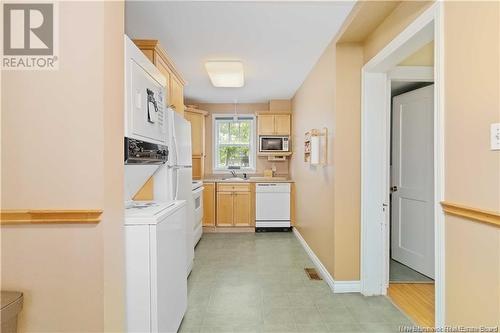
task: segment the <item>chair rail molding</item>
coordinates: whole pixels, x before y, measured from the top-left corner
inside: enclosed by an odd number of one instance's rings
[[[90,210],[0,210],[0,224],[5,225],[30,224],[78,224],[82,223],[91,224],[95,224],[100,222],[103,211],[94,209]]]
[[[473,207],[468,206],[461,204],[446,201],[442,201],[441,204],[443,208],[443,211],[447,214],[453,215],[465,218],[471,220],[492,225],[496,226],[500,226],[500,212],[490,211]]]

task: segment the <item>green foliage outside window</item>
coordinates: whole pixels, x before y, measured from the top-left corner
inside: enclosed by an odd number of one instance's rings
[[[226,168],[229,166],[239,166],[243,168],[250,167],[250,157],[252,120],[242,119],[236,120],[227,120],[225,119],[216,121],[217,137],[217,168]]]

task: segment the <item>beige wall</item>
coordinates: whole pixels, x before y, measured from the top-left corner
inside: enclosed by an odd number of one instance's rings
[[[360,187],[360,152],[358,148],[361,144],[361,114],[360,109],[361,93],[360,89],[361,83],[361,73],[360,68],[363,64],[363,46],[358,43],[338,43],[336,49],[335,122],[333,144],[333,162],[335,169],[335,180],[334,187],[335,261],[334,276],[336,280],[359,280],[360,272]]]
[[[399,64],[401,66],[434,66],[434,43],[433,41],[423,46],[421,49],[420,49],[408,57]]]
[[[299,229],[308,243],[325,265],[335,280],[346,281],[359,280],[360,268],[359,246],[360,242],[360,129],[361,69],[364,63],[379,51],[431,3],[407,1],[395,5],[390,2],[368,3],[359,3],[342,32],[329,46],[293,99],[294,129],[294,137],[302,139],[303,133],[301,121],[310,122],[309,117],[325,121],[333,131],[329,147],[333,147],[330,157],[331,169],[321,172],[305,169],[300,154],[293,155],[291,163],[291,174],[297,185],[297,221]],[[378,24],[374,27],[374,20],[369,20],[370,29],[363,29],[360,18],[368,17],[378,6],[387,13],[385,18],[377,18]],[[311,188],[323,186],[326,175],[330,188],[318,197],[300,188]],[[329,88],[329,97],[317,95]],[[331,118],[331,123],[326,121]]]
[[[2,270],[2,289],[18,290],[25,293],[25,305],[19,320],[19,332],[68,332],[123,331],[123,238],[122,234],[123,200],[123,151],[117,148],[123,146],[123,3],[75,2],[60,2],[59,7],[60,29],[60,67],[58,71],[34,71],[2,72],[2,209],[104,209],[103,221],[96,225],[2,226],[1,242]]]
[[[125,287],[124,270],[125,270],[123,220],[124,210],[123,196],[124,190],[122,186],[124,177],[123,157],[123,150],[116,147],[123,147],[124,127],[124,92],[123,88],[124,72],[123,52],[124,46],[123,38],[124,32],[124,3],[120,1],[110,2],[106,0],[104,7],[104,17],[103,24],[104,44],[103,48],[104,66],[103,82],[104,86],[104,98],[103,105],[100,109],[103,114],[104,133],[104,164],[103,233],[102,237],[103,247],[103,284],[104,332],[123,332],[125,327],[125,315],[124,310],[125,298],[124,291]]]
[[[332,274],[334,266],[334,225],[333,221],[334,209],[334,183],[335,179],[333,155],[334,151],[332,143],[335,136],[334,132],[335,122],[334,112],[335,104],[335,44],[331,42],[295,95],[292,101],[293,119],[293,132],[294,152],[290,164],[290,171],[296,185],[296,210],[297,228],[311,248],[328,270]],[[304,150],[303,146],[304,134],[311,129],[320,129],[325,127],[329,130],[328,141],[328,166],[311,166],[305,162],[303,156]]]
[[[359,219],[358,195],[355,190],[347,193],[348,183],[342,184],[345,179],[359,185],[359,142],[356,138],[359,130],[360,94],[359,76],[361,67],[429,6],[429,2],[402,2],[363,42],[363,62],[358,45],[347,43],[363,40],[359,35],[360,28],[357,24],[353,32],[346,27],[335,55],[330,45],[294,97],[293,108],[296,122],[294,136],[300,137],[304,133],[300,123],[321,119],[335,128],[333,138],[335,178],[331,169],[325,169],[323,173],[307,169],[296,155],[291,161],[291,172],[297,183],[297,206],[298,227],[308,243],[336,280],[346,280],[359,278],[359,249],[351,245],[359,243],[359,224],[349,221]],[[500,121],[500,44],[500,4],[496,2],[447,2],[445,6],[445,102],[446,200],[493,211],[500,211],[500,154],[489,150],[489,124]],[[500,320],[500,232],[498,228],[447,215],[446,220],[446,323],[456,325],[498,325]],[[329,198],[320,202],[309,200],[314,185],[323,190],[316,197]],[[335,90],[335,100],[324,96],[325,87]],[[344,178],[349,167],[353,170],[350,178]],[[331,68],[328,62],[336,62],[336,68]],[[343,36],[357,36],[352,41]],[[325,182],[329,188],[321,187]],[[338,80],[332,82],[334,75]]]
[[[212,128],[212,114],[225,113],[234,114],[234,104],[218,103],[204,103],[200,104],[197,104],[199,108],[210,113],[206,118],[205,133],[206,156],[205,163],[205,174],[208,175],[213,173],[213,162],[212,157],[213,153]],[[288,160],[283,162],[269,162],[266,157],[257,157],[256,166],[256,173],[260,174],[264,173],[264,169],[271,169],[273,163],[276,166],[278,174],[288,174]],[[250,104],[237,104],[236,108],[238,114],[254,114],[261,111],[269,111],[269,103],[252,103]]]
[[[370,33],[364,41],[364,55],[365,63],[369,61],[374,56],[412,22],[434,2],[431,1],[402,1],[402,3],[396,7],[374,31]]]
[[[489,125],[500,121],[500,4],[496,2],[449,2],[444,6],[445,24],[445,145],[446,181],[445,200],[493,211],[500,211],[500,151],[489,151]],[[450,324],[473,325],[500,325],[500,229],[455,217],[446,216],[446,322]]]

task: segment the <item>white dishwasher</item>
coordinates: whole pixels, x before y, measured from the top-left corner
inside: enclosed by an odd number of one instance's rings
[[[256,229],[269,228],[290,229],[290,201],[291,183],[256,183]]]

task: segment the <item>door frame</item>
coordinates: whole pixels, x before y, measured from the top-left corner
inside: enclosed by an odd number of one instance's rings
[[[390,253],[389,254],[390,206],[389,196],[390,180],[390,141],[391,97],[390,88],[391,80],[402,74],[400,69],[392,70],[403,60],[429,42],[434,41],[434,128],[434,194],[435,246],[435,326],[444,326],[445,302],[445,263],[444,250],[445,246],[444,223],[444,214],[439,203],[443,200],[444,188],[444,72],[443,10],[441,2],[436,2],[428,8],[362,68],[361,148],[361,292],[365,295],[383,295],[387,294]]]

